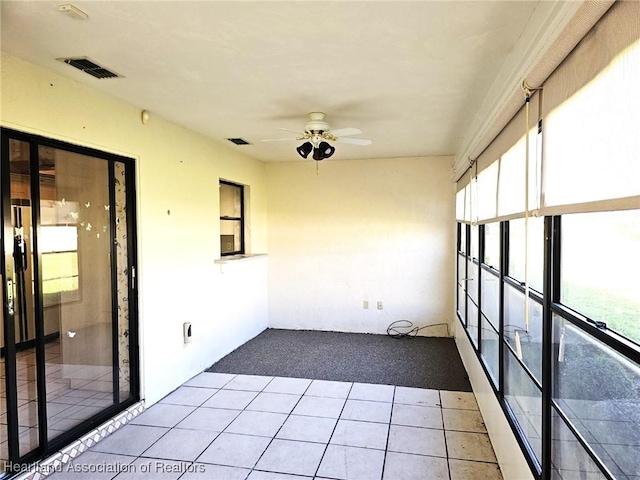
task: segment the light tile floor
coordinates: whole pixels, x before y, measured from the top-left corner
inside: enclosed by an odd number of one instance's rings
[[[48,478],[52,480],[72,479],[144,479],[263,480],[330,479],[349,480],[474,479],[493,480],[502,478],[473,393],[440,391],[391,386],[288,378],[205,373],[195,377],[135,419]]]

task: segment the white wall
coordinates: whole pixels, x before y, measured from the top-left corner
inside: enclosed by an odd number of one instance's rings
[[[320,163],[317,177],[314,161],[267,164],[269,251],[269,326],[275,328],[328,330],[333,331],[382,333],[393,320],[406,319],[420,325],[452,321],[453,303],[451,266],[454,261],[455,233],[454,208],[454,188],[450,178],[452,157],[397,158],[374,160],[327,160]],[[423,330],[423,335],[446,335],[446,326]],[[383,301],[383,311],[376,310],[376,301]],[[363,300],[369,300],[369,310],[363,309]]]
[[[145,126],[140,121],[141,108],[123,102],[17,58],[2,54],[2,125],[8,127],[135,158],[137,171],[139,285],[143,394],[148,403],[153,403],[188,379],[263,330],[267,325],[267,258],[247,260],[224,269],[213,263],[219,256],[219,177],[250,185],[251,252],[264,253],[267,246],[265,172],[263,163],[246,157],[229,148],[151,114],[151,121]],[[193,342],[185,347],[182,337],[182,321],[193,322]]]
[[[498,461],[504,479],[515,480],[533,480],[533,476],[525,458],[502,410],[473,348],[460,322],[456,318],[455,327],[455,339],[462,360],[469,377],[480,410]]]

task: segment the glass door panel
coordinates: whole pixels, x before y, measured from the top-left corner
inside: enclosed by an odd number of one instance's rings
[[[2,240],[3,304],[0,334],[0,463],[0,471],[12,462],[32,462],[57,449],[137,400],[137,352],[130,349],[137,344],[134,258],[135,238],[133,164],[126,158],[28,135],[2,128],[0,175],[2,215]]]
[[[36,323],[34,289],[34,271],[31,182],[30,145],[26,142],[10,139],[9,144],[10,204],[10,218],[13,236],[13,270],[8,278],[13,298],[13,320],[15,333],[17,392],[17,409],[19,433],[19,453],[21,457],[39,447],[38,416],[37,366],[35,349]]]
[[[45,352],[46,362],[48,439],[54,438],[114,403],[113,310],[111,250],[112,244],[109,163],[101,159],[53,148],[40,146],[39,153],[40,217],[41,226],[38,237],[41,259],[44,329],[45,335],[59,331],[58,342],[48,342]]]

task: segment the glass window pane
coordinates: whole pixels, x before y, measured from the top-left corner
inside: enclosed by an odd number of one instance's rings
[[[504,326],[505,338],[523,362],[529,369],[537,380],[541,382],[542,356],[542,306],[533,300],[529,300],[529,325],[526,324],[524,295],[512,287],[505,284],[505,311]]]
[[[485,224],[485,242],[484,263],[491,266],[497,270],[500,270],[500,224],[498,223]]]
[[[462,287],[458,286],[458,303],[457,308],[463,322],[465,321],[465,309],[466,295]]]
[[[457,279],[459,284],[465,289],[466,289],[466,280],[465,282],[466,275],[465,271],[466,261],[466,257],[462,255],[458,255],[458,277]]]
[[[474,345],[477,347],[478,343],[478,311],[477,307],[473,301],[467,295],[467,330],[468,330]]]
[[[457,302],[457,309],[463,322],[465,321],[465,313],[466,291],[466,276],[465,272],[466,260],[466,256],[462,255],[458,255],[458,284],[457,291],[458,289]],[[464,235],[464,226],[463,224],[462,229]]]
[[[543,288],[544,248],[544,218],[540,217],[532,217],[528,219],[529,224],[528,257],[528,279],[530,287],[542,293]],[[525,219],[517,219],[509,222],[509,256],[508,275],[513,278],[521,282],[525,282]]]
[[[482,312],[491,323],[497,328],[499,324],[499,296],[500,280],[497,276],[483,268],[481,270],[482,292]]]
[[[506,349],[505,354],[505,398],[512,410],[526,438],[540,463],[541,458],[541,445],[542,405],[541,392],[526,373],[520,364],[510,351]]]
[[[237,218],[241,217],[241,203],[242,187],[240,186],[221,183],[220,186],[220,217],[226,217]]]
[[[640,270],[640,256],[637,252],[640,245],[640,210],[567,215],[562,217],[561,290],[561,302],[594,320],[606,322],[608,327],[640,343],[640,288],[638,278]]]
[[[460,229],[461,227],[460,234],[460,251],[466,254],[466,233],[467,225],[465,224],[461,224]]]
[[[221,181],[220,184],[220,247],[221,255],[243,254],[245,246],[243,236],[243,223],[244,219],[243,204],[244,187],[241,185],[232,184]]]
[[[221,220],[221,253],[240,252],[241,250],[241,220]]]
[[[580,433],[598,454],[603,449],[606,454],[600,457],[612,471],[619,467],[626,475],[635,476],[639,475],[640,442],[640,398],[638,394],[640,383],[640,365],[619,354],[606,345],[559,316],[553,315],[554,346],[553,397]]]
[[[600,470],[597,465],[585,450],[571,431],[559,415],[558,416],[554,409],[552,419],[552,427],[554,439],[552,439],[552,479],[556,480],[575,479],[603,480],[607,478]]]
[[[491,376],[491,380],[496,387],[498,385],[499,371],[499,338],[495,329],[489,324],[483,315],[481,318],[482,325],[481,338],[481,352],[486,366]]]
[[[478,296],[479,274],[479,269],[478,265],[471,260],[468,260],[467,263],[468,267],[467,271],[468,273],[467,288],[467,292],[477,303]]]

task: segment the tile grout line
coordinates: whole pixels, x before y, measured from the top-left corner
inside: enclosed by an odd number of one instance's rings
[[[254,464],[250,469],[247,479],[253,471],[260,471],[255,469],[257,465],[273,442],[280,431],[286,422],[290,417],[293,411],[302,399],[307,391],[310,387],[314,381],[312,378],[308,385],[302,394],[285,419],[282,424],[274,434],[269,442]],[[274,376],[271,381],[268,382],[259,393],[262,393],[267,386],[277,378],[290,378],[288,377],[282,377]],[[242,411],[246,411],[246,406]],[[247,407],[251,404],[252,400],[247,406]],[[273,412],[266,412],[269,413],[275,413]]]
[[[182,419],[172,427],[154,442],[150,445],[129,464],[131,464],[140,459],[152,459],[164,461],[176,461],[176,460],[151,457],[143,457],[144,453],[146,452],[173,430],[175,429],[178,424],[186,419],[205,403],[208,399],[203,401],[200,407],[196,405],[194,410]],[[220,431],[209,444],[196,458],[196,460],[188,461],[190,466],[194,465],[197,459],[221,433]],[[186,469],[178,478],[177,480],[189,472]],[[216,392],[212,394],[210,398],[216,394],[223,387],[215,389]],[[173,393],[185,385],[182,385],[167,395],[167,396]],[[115,480],[120,473],[120,472],[110,479]],[[225,385],[235,378],[235,376],[224,384]],[[178,405],[181,406],[194,406],[192,405]],[[159,400],[156,404],[157,405],[161,404]],[[202,388],[211,389],[208,387],[199,387]],[[174,405],[172,404],[162,404],[165,405]]]
[[[451,471],[449,459],[448,446],[447,441],[447,437],[446,433],[447,431],[444,418],[444,411],[442,398],[440,389],[438,391],[438,396],[440,404],[440,415],[442,420],[443,426],[443,435],[445,450],[447,470],[448,474],[449,480],[452,480],[451,475]]]
[[[144,457],[143,455],[157,443],[172,431],[176,429],[177,425],[185,420],[189,417],[201,407],[203,406],[201,405],[199,406],[195,405],[195,410],[176,423],[173,427],[169,427],[169,431],[168,429],[163,435],[150,445],[144,450],[142,452],[136,459],[137,460],[141,458],[156,458],[154,457]],[[219,437],[221,432],[219,432],[203,450],[198,455],[195,459],[196,460],[191,460],[191,464],[194,464],[198,458],[215,440],[215,439]],[[161,405],[173,405],[169,403],[165,403]],[[194,406],[192,405],[178,405],[181,406]],[[160,402],[157,402],[156,405],[160,405]],[[167,458],[163,460],[172,460]],[[202,403],[206,402],[208,399],[203,402]],[[214,393],[212,396],[211,394],[212,398],[215,393]],[[178,429],[176,430],[180,430],[182,429]]]
[[[338,424],[346,406],[347,401],[355,383],[356,382],[348,382],[352,384],[351,385],[347,394],[344,400],[344,403],[340,412],[336,420],[334,427],[330,436],[326,443],[323,453],[313,476],[313,478],[316,478],[325,456],[329,445],[331,440],[332,439]]]
[[[209,408],[201,406],[211,399],[227,385],[232,381],[240,375],[236,374],[225,383],[210,397],[206,400],[190,414],[181,421],[183,421],[196,411],[199,408]],[[192,465],[196,463],[206,450],[221,436],[224,431],[224,429],[218,433],[209,443],[196,457],[193,461]],[[226,429],[240,414],[239,414],[224,428]],[[179,478],[183,477],[187,472],[184,472]],[[243,409],[241,412],[245,410]]]
[[[381,474],[381,480],[384,478],[384,472],[386,467],[386,463],[388,451],[390,436],[390,431],[392,423],[393,417],[393,408],[395,404],[395,398],[397,386],[394,386],[392,399],[391,406],[391,410],[389,418],[389,423],[387,435],[387,441],[386,441],[384,454],[383,463]]]
[[[204,403],[209,400],[209,399],[203,401],[201,405],[196,407],[194,410],[179,421],[172,427],[154,442],[139,455],[135,458],[134,462],[139,459],[143,458],[151,458],[149,457],[143,457],[144,453],[146,452],[173,430],[177,427],[176,426],[187,418],[200,408],[201,408]],[[190,465],[194,465],[197,460],[212,443],[219,437],[222,432],[219,432],[204,449],[198,454],[194,460],[190,462]],[[234,374],[234,376],[225,383],[224,383],[222,387],[218,388],[215,393],[211,395],[211,398],[226,386],[230,382],[238,376]],[[185,475],[188,471],[184,471],[178,479]],[[176,389],[168,395],[174,392],[183,386],[182,385]],[[155,405],[161,404],[159,400]],[[115,479],[114,475],[111,480]],[[202,388],[209,388],[207,387],[199,387]],[[163,460],[170,460],[168,459],[160,459]],[[163,404],[166,405],[172,405],[170,404]]]

